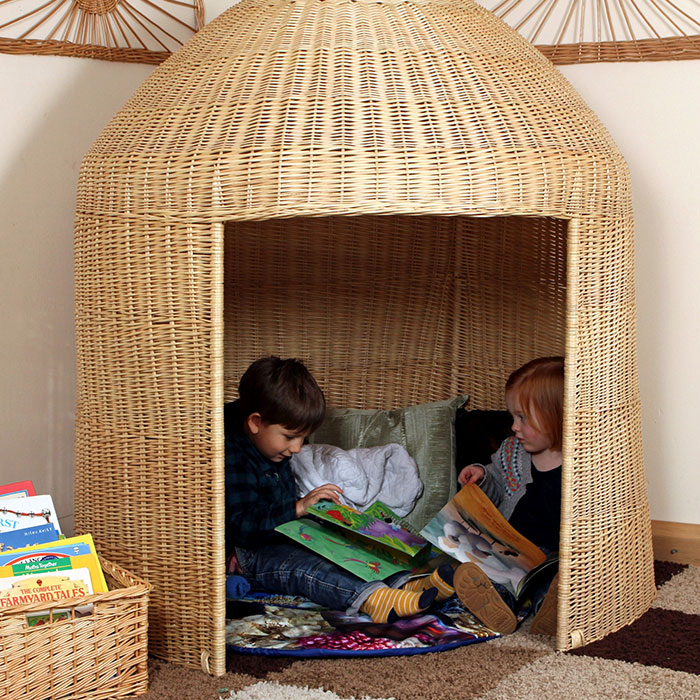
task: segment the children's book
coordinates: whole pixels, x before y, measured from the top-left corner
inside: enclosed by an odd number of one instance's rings
[[[0,578],[0,610],[14,606],[39,602],[58,601],[64,601],[83,597],[93,592],[90,580],[90,572],[84,567],[70,570],[61,571],[38,575],[23,575],[6,578]],[[71,611],[67,609],[56,609],[49,613],[44,612],[28,613],[27,620],[29,626],[35,626],[71,616]],[[75,607],[75,614],[80,617],[92,611],[92,604]]]
[[[48,575],[54,572],[64,572],[72,569],[85,568],[89,571],[92,588],[96,593],[106,592],[108,588],[95,549],[91,535],[86,534],[49,543],[12,551],[0,553],[0,578],[26,575],[31,574],[35,575],[39,574]]]
[[[57,541],[59,536],[57,531],[53,524],[44,524],[18,530],[13,530],[0,533],[0,552],[20,549],[39,544]]]
[[[17,482],[9,484],[0,485],[0,499],[32,496],[36,495],[32,480],[26,480],[24,481]]]
[[[60,535],[61,531],[58,518],[50,495],[33,496],[7,498],[0,500],[0,533],[8,531],[17,530],[43,524],[52,524]]]
[[[538,547],[515,530],[506,520],[490,500],[476,484],[466,484],[421,531],[423,537],[444,552],[461,562],[472,562],[479,566],[491,581],[504,585],[519,599],[523,598],[530,586],[545,570],[557,565],[557,557],[548,558]]]
[[[362,513],[345,505],[339,505],[323,500],[308,509],[310,517],[297,519],[278,526],[276,530],[332,561],[366,581],[379,580],[399,571],[414,570],[426,562],[432,548],[427,540],[402,526],[399,518],[384,504],[378,501]]]

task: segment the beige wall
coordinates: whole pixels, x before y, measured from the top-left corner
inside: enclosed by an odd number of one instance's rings
[[[82,157],[108,121],[152,70],[150,66],[112,63],[65,57],[15,56],[0,54],[0,94],[3,98],[0,112],[0,296],[2,303],[0,355],[0,446],[0,479],[3,483],[32,477],[38,492],[52,494],[64,530],[72,530],[73,494],[73,434],[75,366],[73,310],[73,219],[78,173]]]
[[[106,123],[150,72],[152,67],[59,57],[0,55],[0,94],[5,98],[0,113],[0,207],[2,226],[0,238],[0,294],[2,298],[2,341],[0,345],[0,401],[2,406],[0,482],[33,478],[39,491],[52,493],[65,529],[70,529],[72,506],[74,379],[72,257],[73,208],[80,160]],[[700,200],[697,171],[700,166],[700,102],[696,94],[700,79],[700,61],[667,63],[605,64],[566,67],[562,70],[607,126],[630,164],[634,186],[637,229],[639,348],[644,420],[644,441],[653,519],[700,524],[700,474],[697,452],[686,439],[694,434],[695,416],[700,415],[700,319],[700,278],[694,268],[700,257]],[[226,4],[209,0],[207,20],[214,17]]]

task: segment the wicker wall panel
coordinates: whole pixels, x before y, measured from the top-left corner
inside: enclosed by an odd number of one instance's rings
[[[566,222],[532,217],[455,217],[359,216],[343,217],[278,219],[250,222],[229,222],[226,227],[225,298],[235,300],[225,306],[225,398],[234,399],[238,378],[252,360],[266,353],[301,354],[320,378],[332,405],[344,407],[395,407],[469,393],[474,408],[503,408],[503,383],[513,367],[538,354],[563,353],[565,325]],[[517,250],[518,272],[513,269],[513,252]],[[240,335],[247,339],[241,354]]]
[[[99,219],[101,229],[88,217],[78,219],[75,232],[77,373],[75,531],[92,533],[102,554],[138,570],[155,588],[149,611],[151,653],[186,664],[222,665],[224,656],[223,440],[221,390],[220,297],[221,238],[209,226],[157,227]]]

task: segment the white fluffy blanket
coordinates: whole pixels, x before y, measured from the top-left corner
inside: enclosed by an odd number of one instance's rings
[[[424,489],[416,463],[403,446],[395,444],[366,448],[357,448],[346,451],[334,446],[313,444],[304,446],[299,453],[292,456],[291,465],[296,481],[299,497],[303,496],[315,488],[326,483],[333,483],[344,489],[341,500],[358,510],[362,510],[378,499],[400,516],[406,516],[412,509]]]

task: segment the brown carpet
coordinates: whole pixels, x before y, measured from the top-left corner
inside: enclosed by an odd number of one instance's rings
[[[150,689],[144,700],[217,700],[221,697],[243,700],[568,700],[691,700],[700,698],[700,568],[657,561],[656,566],[658,596],[651,610],[637,621],[602,640],[567,653],[555,652],[552,639],[529,634],[529,620],[511,636],[442,652],[402,657],[302,660],[229,654],[227,675],[216,679],[199,672],[152,659],[150,669]]]

